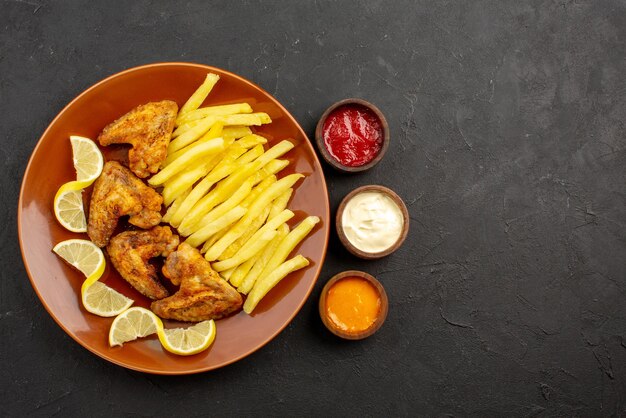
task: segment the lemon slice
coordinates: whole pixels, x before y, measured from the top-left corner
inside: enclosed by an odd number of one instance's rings
[[[77,181],[90,184],[99,177],[103,169],[104,161],[103,156],[98,147],[91,139],[79,136],[70,136],[70,140],[72,148],[73,158],[73,162],[77,175]]]
[[[192,355],[200,352],[208,348],[214,341],[216,333],[216,327],[213,320],[208,320],[196,324],[188,328],[162,329],[158,330],[159,339],[163,347],[168,351],[174,354],[181,355]]]
[[[135,301],[125,296],[97,280],[90,284],[87,279],[82,287],[81,291],[82,301],[83,305],[87,311],[96,315],[104,317],[112,317],[118,315],[128,309]]]
[[[104,271],[106,263],[102,250],[90,241],[78,239],[71,239],[58,243],[52,250],[65,261],[83,273],[87,277],[81,288],[81,297],[83,305],[87,311],[97,315],[107,317],[116,316],[130,307],[134,301],[98,281]]]
[[[116,346],[121,346],[126,342],[133,341],[140,337],[144,337],[156,333],[159,328],[162,328],[162,321],[151,311],[141,307],[132,307],[117,316],[111,326],[109,334],[109,344],[111,347]]]
[[[82,194],[82,189],[74,190],[62,187],[57,194],[54,201],[54,212],[57,220],[63,227],[70,231],[79,233],[87,231],[87,223],[83,205]]]
[[[102,250],[90,241],[79,239],[71,239],[58,243],[52,250],[65,261],[83,273],[87,277],[97,277],[96,280],[101,276],[105,268],[105,259]]]

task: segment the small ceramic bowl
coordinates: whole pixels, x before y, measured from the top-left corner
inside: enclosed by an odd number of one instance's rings
[[[332,277],[323,288],[319,302],[319,313],[323,323],[330,332],[344,339],[355,340],[363,339],[372,335],[381,327],[385,320],[388,312],[388,300],[387,295],[381,283],[371,275],[361,271],[351,270],[339,273]],[[326,310],[326,302],[328,293],[331,287],[339,281],[348,277],[356,277],[361,278],[369,282],[375,288],[379,295],[381,303],[379,312],[377,318],[369,328],[361,331],[350,332],[340,329],[336,325],[328,316]]]
[[[369,102],[362,99],[354,98],[349,98],[337,102],[328,108],[322,115],[317,124],[315,134],[315,138],[317,145],[322,157],[327,163],[340,172],[349,173],[354,173],[364,171],[369,169],[378,163],[382,159],[388,148],[390,140],[389,126],[382,112],[376,106]],[[356,105],[365,107],[374,113],[380,121],[383,131],[383,140],[382,147],[376,156],[369,162],[363,165],[354,167],[345,165],[336,160],[329,152],[325,144],[323,136],[323,128],[327,117],[336,109],[345,105]]]
[[[393,191],[386,187],[378,185],[365,185],[354,190],[344,197],[339,206],[336,215],[336,230],[340,240],[344,246],[349,252],[358,257],[364,259],[378,259],[386,256],[397,250],[405,240],[407,236],[409,228],[409,215],[406,206],[401,198]],[[373,253],[364,251],[358,248],[351,243],[345,233],[343,226],[343,214],[347,204],[353,197],[362,192],[377,192],[382,193],[389,197],[398,207],[402,213],[403,221],[403,226],[400,235],[395,243],[388,248],[380,252]]]

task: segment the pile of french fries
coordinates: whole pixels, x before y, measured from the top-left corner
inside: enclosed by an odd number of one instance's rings
[[[288,165],[290,161],[279,159],[294,147],[292,142],[284,140],[266,150],[267,139],[252,132],[250,127],[271,123],[271,118],[265,113],[254,113],[251,106],[245,103],[200,107],[218,81],[220,76],[209,73],[205,80],[179,111],[167,156],[160,171],[147,181],[154,187],[162,187],[162,193],[167,210],[163,220],[178,230],[181,237],[186,237],[186,242],[200,250],[215,270],[241,293],[248,295],[243,307],[246,313],[251,313],[263,297],[287,275],[308,265],[309,261],[301,255],[286,260],[290,253],[309,233],[320,220],[315,216],[308,216],[291,231],[287,223],[295,214],[287,208],[295,184],[304,176],[296,173],[278,179],[276,175]]]

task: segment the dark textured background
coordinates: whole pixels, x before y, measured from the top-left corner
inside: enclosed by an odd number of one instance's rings
[[[283,415],[625,416],[626,412],[626,5],[625,1],[471,1],[465,2],[365,1],[221,2],[111,1],[102,6],[85,1],[0,0],[0,156],[2,167],[0,318],[0,415],[18,416]],[[408,241],[397,253],[380,261],[362,262],[347,254],[333,234],[325,267],[312,296],[291,325],[266,347],[234,365],[209,373],[180,377],[161,377],[132,372],[100,360],[70,339],[49,317],[32,290],[20,258],[15,224],[18,192],[28,157],[48,123],[72,98],[97,81],[122,69],[157,61],[193,61],[221,67],[251,79],[277,97],[312,136],[318,117],[333,101],[353,96],[371,100],[385,112],[392,131],[392,144],[384,160],[370,172],[349,177],[326,172],[333,210],[345,194],[359,185],[376,182],[393,188],[406,200],[412,219]],[[325,331],[316,312],[320,289],[331,274],[356,267],[376,275],[386,287],[391,305],[387,322],[375,336],[362,342],[342,342]]]

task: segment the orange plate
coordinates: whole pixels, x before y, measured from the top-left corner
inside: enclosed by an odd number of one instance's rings
[[[101,81],[78,96],[54,119],[39,141],[31,157],[24,176],[18,208],[18,229],[23,260],[35,291],[54,320],[76,341],[100,357],[127,368],[157,374],[190,374],[218,368],[236,361],[250,354],[270,341],[293,319],[308,297],[320,272],[327,248],[329,229],[329,203],[325,180],[319,161],[304,131],[283,106],[264,90],[237,75],[209,66],[186,63],[159,63],[129,69]],[[77,234],[64,230],[56,221],[52,206],[55,193],[62,184],[75,178],[69,135],[81,135],[95,139],[104,126],[138,105],[151,101],[170,99],[182,105],[204,79],[208,71],[219,74],[221,78],[208,99],[211,105],[248,101],[255,111],[266,111],[274,121],[255,130],[269,139],[270,143],[291,137],[297,146],[286,156],[292,162],[282,175],[296,171],[305,174],[306,178],[298,185],[289,207],[296,213],[292,225],[309,215],[317,215],[322,220],[308,238],[294,251],[303,255],[311,261],[310,266],[289,276],[267,295],[250,316],[242,312],[229,318],[217,321],[217,335],[214,344],[206,351],[190,357],[172,355],[164,350],[155,336],[114,348],[108,347],[108,333],[112,318],[100,318],[85,311],[80,303],[80,286],[83,280],[82,275],[68,266],[50,250],[57,242],[72,238],[87,238],[86,234]],[[148,307],[149,301],[133,289],[108,266],[101,280],[136,301],[134,305]],[[173,321],[165,321],[165,327],[181,326]],[[105,150],[105,158],[113,154]]]

